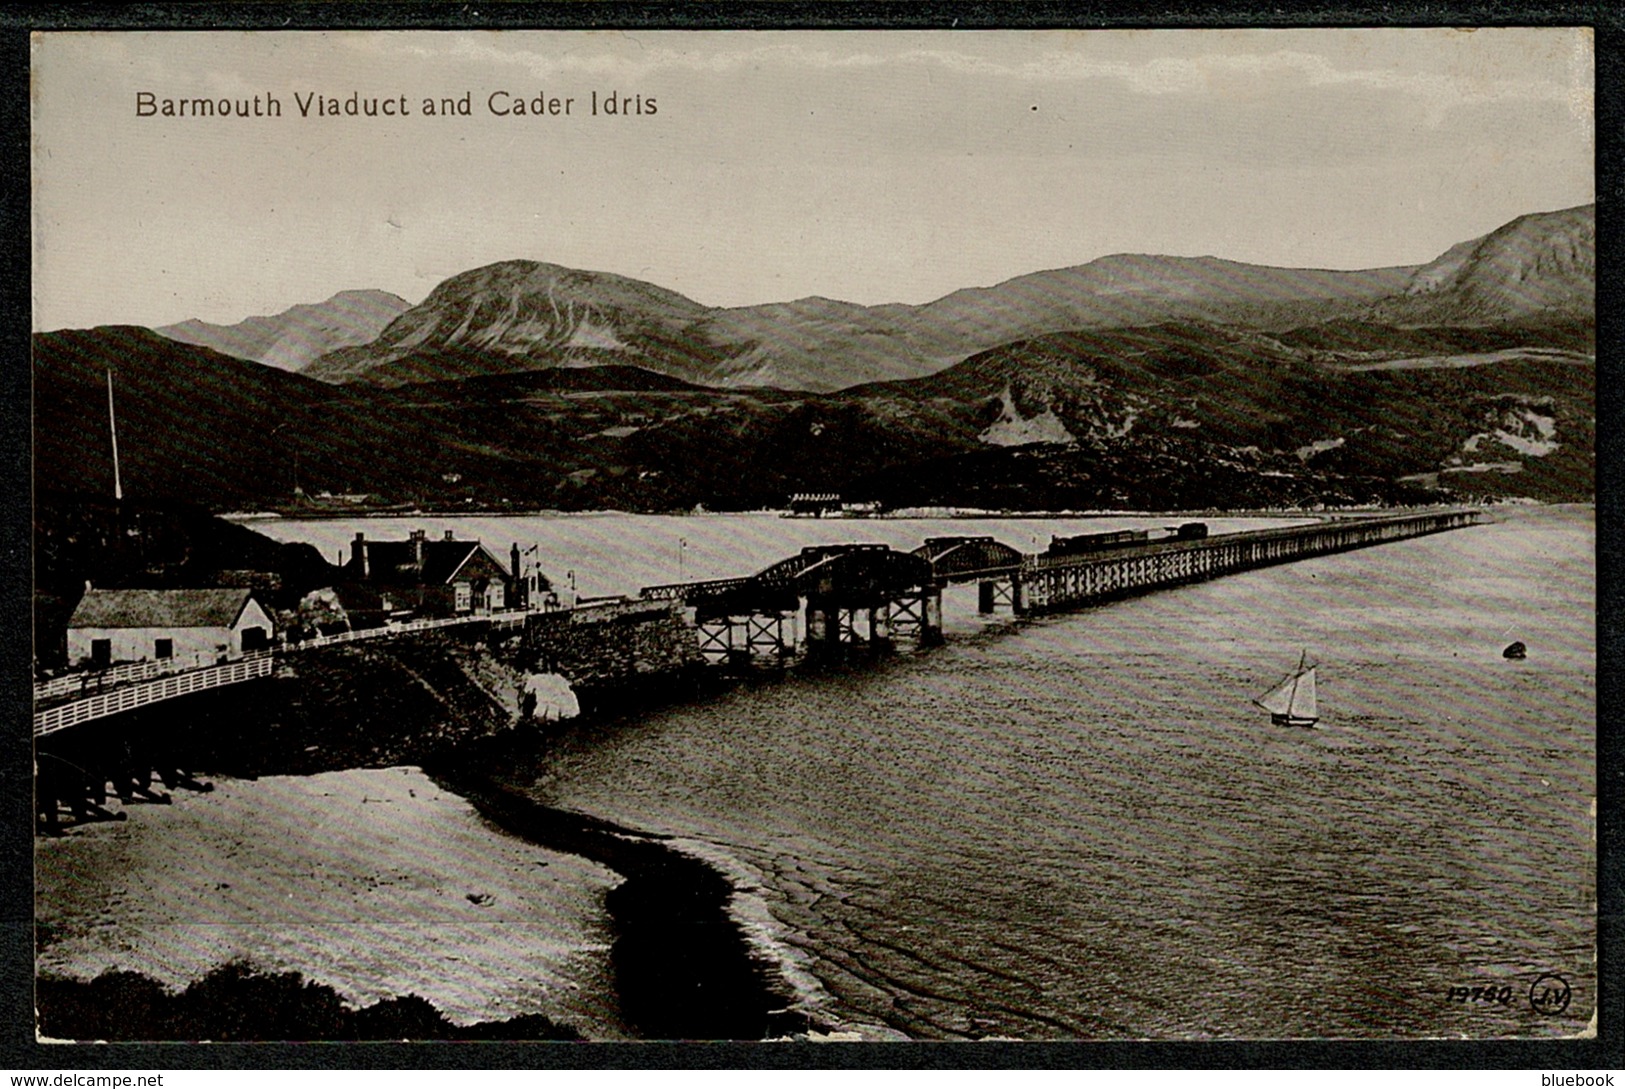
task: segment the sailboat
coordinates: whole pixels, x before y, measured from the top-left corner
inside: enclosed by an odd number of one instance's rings
[[[1312,727],[1318,720],[1316,688],[1316,671],[1318,664],[1308,664],[1306,651],[1301,654],[1299,666],[1279,683],[1253,701],[1257,705],[1270,713],[1272,723],[1278,725]]]

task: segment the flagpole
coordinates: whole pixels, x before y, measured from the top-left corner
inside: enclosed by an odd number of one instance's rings
[[[108,407],[114,477],[114,492],[116,501],[122,501],[122,496],[116,427],[116,418],[114,410],[113,379],[110,367],[107,372]]]

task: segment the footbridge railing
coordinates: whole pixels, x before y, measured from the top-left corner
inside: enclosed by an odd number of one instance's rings
[[[192,670],[114,689],[100,694],[36,712],[33,717],[33,733],[36,738],[82,723],[109,716],[181,696],[269,676],[274,668],[273,655],[267,651],[221,665]]]
[[[104,670],[73,673],[34,685],[34,734],[38,736],[84,722],[199,691],[271,675],[276,655],[302,652],[322,647],[412,635],[429,631],[480,624],[502,629],[523,626],[533,611],[511,610],[498,612],[412,621],[326,635],[252,652],[227,660],[186,658],[130,663]]]

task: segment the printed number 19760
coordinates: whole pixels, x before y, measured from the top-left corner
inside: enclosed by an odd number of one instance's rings
[[[1513,995],[1513,987],[1504,985],[1499,987],[1491,985],[1471,987],[1465,986],[1452,986],[1448,993],[1449,1000],[1465,1003],[1487,1003],[1503,1005],[1510,1005]]]

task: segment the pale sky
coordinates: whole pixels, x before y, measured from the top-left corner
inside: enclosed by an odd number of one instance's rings
[[[952,291],[1121,252],[1216,256],[1271,265],[1352,268],[1421,263],[1516,216],[1594,200],[1593,53],[1589,30],[1559,29],[987,32],[519,32],[61,33],[36,36],[33,59],[34,329],[121,323],[157,326],[195,317],[226,324],[353,289],[382,288],[417,303],[443,278],[495,261],[523,258],[643,278],[709,305],[733,306],[821,295],[862,303],[924,302]],[[151,100],[278,100],[281,117],[139,117],[140,92]],[[407,117],[300,116],[299,99],[406,99]],[[487,103],[519,99],[574,98],[570,116],[496,116]],[[654,115],[590,116],[592,93],[656,100]],[[470,116],[423,116],[423,100],[467,96]]]

